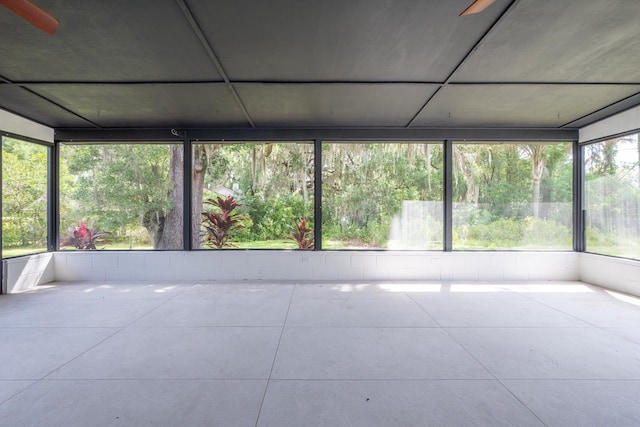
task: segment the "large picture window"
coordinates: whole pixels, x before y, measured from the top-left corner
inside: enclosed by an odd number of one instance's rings
[[[572,250],[572,146],[568,143],[453,143],[453,249],[458,250],[491,249],[520,250]]]
[[[313,249],[314,207],[314,148],[311,142],[236,142],[232,143],[201,143],[193,145],[192,203],[193,245],[194,249]]]
[[[584,207],[586,211],[586,250],[595,253],[640,259],[640,143],[639,134],[633,134],[588,145],[583,148],[585,167],[585,196]]]
[[[409,250],[443,250],[443,158],[442,143],[323,143],[323,169],[322,173],[323,187],[323,249],[386,249]]]
[[[46,251],[48,230],[47,224],[48,164],[49,147],[43,145],[3,136],[2,141],[2,251],[3,257],[10,257]]]
[[[128,250],[135,249],[183,249],[183,146],[176,144],[133,144],[113,143],[109,144],[61,144],[59,152],[60,158],[60,225],[59,236],[61,249],[92,249],[96,248]]]
[[[306,141],[277,142],[192,142],[192,151],[186,154],[181,143],[59,143],[59,218],[58,243],[62,250],[108,249],[113,250],[155,249],[176,250],[184,249],[184,214],[191,214],[191,243],[193,249],[314,249],[316,206],[314,143]],[[322,142],[322,224],[322,249],[444,250],[444,236],[451,234],[453,250],[571,250],[573,243],[573,164],[571,143],[506,142],[452,142],[451,173],[452,230],[444,230],[444,142]],[[636,134],[584,146],[587,251],[639,259],[640,145]],[[5,257],[39,252],[47,249],[47,181],[49,147],[3,136],[3,253]],[[186,213],[183,200],[185,155],[191,156],[191,213]]]

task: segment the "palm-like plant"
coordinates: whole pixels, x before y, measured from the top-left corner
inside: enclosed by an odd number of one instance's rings
[[[313,230],[307,227],[306,219],[301,219],[296,225],[292,232],[292,239],[296,241],[299,249],[314,249],[314,241]]]
[[[81,221],[80,226],[76,227],[68,234],[63,237],[60,246],[63,247],[74,247],[80,250],[96,250],[98,245],[103,245],[110,242],[106,237],[111,233],[109,232],[101,231],[95,228],[86,227],[84,221]]]
[[[203,203],[213,206],[215,210],[211,212],[202,212],[203,218],[202,224],[205,229],[205,244],[213,248],[234,247],[232,240],[236,231],[244,227],[241,222],[242,218],[239,213],[234,210],[239,206],[231,195],[224,198],[219,196],[214,199],[208,199]]]

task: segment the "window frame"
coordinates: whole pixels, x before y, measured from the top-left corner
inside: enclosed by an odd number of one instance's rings
[[[56,159],[55,166],[57,185],[55,190],[56,200],[56,207],[55,217],[56,225],[55,232],[54,251],[61,251],[60,242],[61,238],[60,227],[60,189],[59,185],[60,177],[60,162],[61,146],[98,146],[121,145],[149,145],[180,146],[183,151],[183,186],[182,190],[183,200],[183,213],[187,203],[185,200],[187,188],[187,181],[190,183],[186,176],[187,164],[191,167],[191,161],[184,157],[186,146],[183,140],[153,138],[153,139],[146,138],[137,140],[127,139],[102,139],[76,140],[66,141],[60,140],[55,142],[56,150]],[[96,251],[109,253],[126,252],[137,252],[152,251],[156,252],[185,250],[186,241],[184,240],[186,233],[184,229],[185,225],[184,214],[181,223],[183,230],[183,242],[182,247],[163,249],[108,249],[104,251]],[[65,252],[83,251],[81,250],[65,249]]]
[[[575,218],[581,223],[580,233],[575,236],[576,241],[575,248],[576,252],[581,252],[595,255],[640,262],[640,255],[636,258],[622,255],[610,254],[589,250],[587,242],[588,238],[587,227],[588,221],[587,214],[588,216],[587,195],[587,175],[586,164],[588,159],[585,153],[586,149],[593,145],[626,137],[632,135],[637,135],[637,138],[640,142],[640,127],[629,131],[618,133],[587,141],[580,142],[575,144],[575,150],[578,154],[580,158],[580,163],[576,171],[576,175],[580,178],[580,183],[576,203]],[[640,157],[637,164],[639,169],[638,173],[640,177]]]
[[[46,185],[47,203],[46,212],[47,220],[46,243],[44,249],[31,253],[12,256],[8,257],[4,257],[4,245],[0,245],[0,259],[5,260],[45,253],[52,251],[55,244],[53,244],[56,238],[56,234],[52,227],[52,221],[55,221],[54,213],[56,210],[56,205],[54,191],[54,186],[56,182],[52,177],[52,172],[56,162],[55,155],[55,143],[48,142],[30,137],[3,131],[0,131],[0,143],[3,143],[5,138],[7,138],[46,147],[47,151],[47,163],[46,167],[47,173]],[[4,204],[4,195],[2,186],[0,186],[0,211],[2,211]],[[0,216],[0,241],[2,241],[4,225]],[[3,150],[0,150],[0,166],[4,166]],[[0,167],[0,182],[4,182],[3,171],[3,167]]]

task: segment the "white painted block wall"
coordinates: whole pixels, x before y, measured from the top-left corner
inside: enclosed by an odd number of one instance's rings
[[[54,254],[53,261],[55,281],[230,281],[250,280],[325,281],[348,280],[352,281],[373,280],[466,280],[473,281],[536,280],[579,280],[578,254],[573,252],[440,252],[343,251],[333,252],[262,251],[122,252],[58,252]]]
[[[127,282],[136,281],[174,282],[189,281],[215,282],[252,280],[271,281],[409,281],[415,280],[436,281],[477,281],[577,280],[640,296],[640,262],[599,255],[570,252],[367,252],[353,251],[323,252],[268,251],[120,252],[100,251],[96,252],[62,252],[41,254],[5,260],[5,292],[13,293],[23,291],[53,281]]]
[[[637,261],[593,254],[581,253],[579,257],[580,280],[614,290],[640,296],[640,261]]]
[[[34,288],[35,287],[55,280],[53,258],[54,253],[43,253],[40,254],[3,260],[3,271],[5,277],[3,281],[3,292],[10,293],[15,293]]]

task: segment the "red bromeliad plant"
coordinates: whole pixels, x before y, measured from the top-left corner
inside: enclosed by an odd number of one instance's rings
[[[224,198],[219,196],[214,199],[208,199],[203,203],[211,205],[216,209],[212,212],[202,212],[203,218],[202,224],[205,229],[205,243],[212,248],[234,247],[232,240],[236,231],[244,227],[241,222],[242,218],[239,213],[234,211],[239,206],[231,195]]]
[[[306,223],[306,219],[302,219],[297,223],[295,228],[292,231],[292,239],[296,241],[299,249],[314,249],[314,241],[313,230],[307,227]]]
[[[86,227],[84,221],[81,221],[80,226],[74,228],[72,232],[64,236],[60,244],[61,247],[72,246],[81,250],[97,250],[97,245],[101,245],[111,242],[105,237],[111,233],[98,230],[97,228]]]

